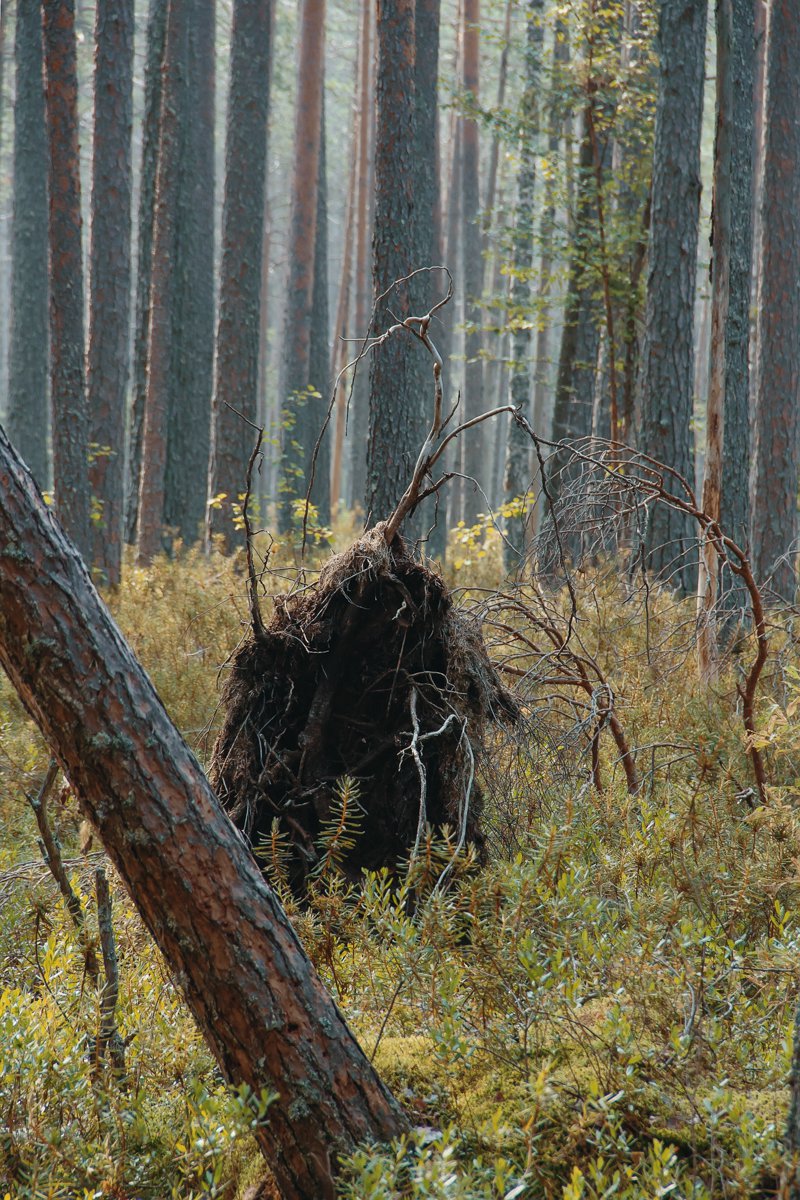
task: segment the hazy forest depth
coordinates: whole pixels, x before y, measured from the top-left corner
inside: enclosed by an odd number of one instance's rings
[[[800,436],[800,9],[789,0],[291,0],[0,0],[0,1200],[511,1200],[800,1199],[800,658],[796,633]]]

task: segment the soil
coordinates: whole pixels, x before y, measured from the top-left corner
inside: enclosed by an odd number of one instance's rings
[[[515,701],[501,683],[488,658],[478,628],[458,612],[441,577],[413,558],[399,535],[387,546],[382,522],[326,565],[314,586],[275,599],[272,618],[261,631],[252,632],[233,657],[223,694],[224,724],[215,746],[210,778],[224,806],[256,851],[278,833],[288,852],[285,864],[290,888],[301,897],[320,861],[320,837],[340,816],[340,781],[347,776],[358,786],[357,836],[347,840],[341,866],[348,878],[386,866],[395,871],[407,863],[425,825],[451,827],[458,842],[483,853],[482,798],[478,766],[486,732],[493,723],[513,724],[519,716]]]

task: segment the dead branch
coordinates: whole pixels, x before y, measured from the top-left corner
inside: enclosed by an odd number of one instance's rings
[[[119,993],[119,974],[112,918],[112,903],[107,877],[104,869],[101,865],[95,871],[95,883],[100,941],[104,966],[105,982],[100,995],[100,1015],[99,1030],[95,1048],[95,1066],[97,1070],[107,1054],[111,1065],[123,1087],[125,1082],[125,1055],[126,1043],[119,1033],[116,1022],[116,1010]]]
[[[35,815],[40,835],[38,842],[43,859],[57,884],[80,940],[84,959],[86,974],[96,987],[98,980],[98,967],[95,948],[87,934],[84,913],[79,899],[72,888],[64,866],[60,844],[50,825],[47,810],[48,800],[59,773],[58,763],[53,758],[37,796],[28,795],[27,798]]]

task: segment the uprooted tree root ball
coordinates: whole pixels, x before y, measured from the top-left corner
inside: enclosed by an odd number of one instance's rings
[[[519,715],[516,703],[502,685],[488,657],[478,628],[456,611],[443,579],[413,559],[399,535],[387,544],[383,522],[329,562],[313,587],[276,599],[273,617],[263,629],[255,629],[234,655],[223,694],[224,724],[215,746],[210,777],[225,808],[256,850],[274,840],[277,829],[288,848],[288,883],[300,896],[318,865],[320,835],[341,817],[340,781],[346,776],[358,782],[357,837],[347,840],[341,867],[354,880],[363,869],[396,868],[412,857],[426,825],[450,825],[459,844],[471,843],[482,853],[481,788],[475,771],[485,734],[492,724],[514,725]]]

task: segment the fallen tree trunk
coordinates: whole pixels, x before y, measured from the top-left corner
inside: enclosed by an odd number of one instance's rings
[[[189,1005],[227,1080],[279,1093],[257,1137],[283,1196],[299,1200],[332,1196],[337,1157],[365,1139],[389,1139],[407,1127],[402,1113],[364,1056],[306,956],[294,932],[242,840],[222,810],[197,761],[169,719],[154,690],[93,587],[82,560],[44,504],[34,483],[0,428],[0,662],[62,766],[156,942],[180,982]]]

